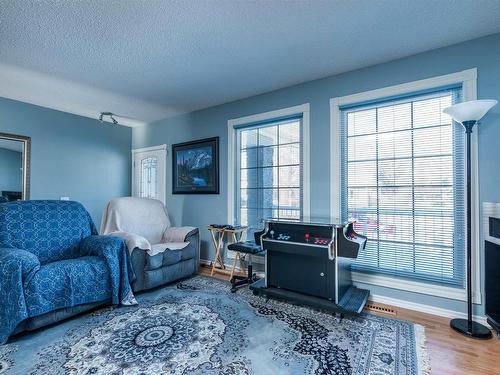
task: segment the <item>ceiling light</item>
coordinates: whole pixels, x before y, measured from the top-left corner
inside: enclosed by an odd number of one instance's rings
[[[114,117],[115,116],[117,116],[111,112],[101,112],[98,119],[99,119],[100,122],[104,122],[104,117],[109,117],[109,118],[115,125],[119,123],[118,122]]]

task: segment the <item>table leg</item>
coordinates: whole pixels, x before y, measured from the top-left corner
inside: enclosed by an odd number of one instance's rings
[[[241,264],[241,257],[239,252],[236,252],[235,258],[234,258],[232,267],[230,275],[230,279],[232,279],[234,274],[235,269],[237,261],[238,260],[239,260]]]
[[[246,265],[245,262],[247,258],[247,254],[243,255],[245,256],[239,258],[240,268],[240,272],[241,272],[245,274],[246,270],[245,272]]]
[[[224,263],[222,259],[221,252],[223,244],[224,236],[224,232],[219,232],[211,231],[213,244],[216,251],[216,253],[215,258],[212,265],[211,276],[213,276],[213,274],[218,265],[221,269],[225,269],[225,267]]]
[[[231,280],[234,274],[235,269],[237,261],[240,257],[240,253],[238,252],[236,252],[235,257],[233,260],[232,268],[231,271],[230,276]],[[238,242],[236,235],[233,231],[232,233],[232,238],[234,243]]]
[[[217,256],[217,246],[218,240],[217,242],[216,237],[214,231],[210,231],[214,248],[216,252],[216,255],[212,263],[211,274],[211,276],[213,276],[213,272],[214,273]]]
[[[241,252],[236,252],[235,258],[234,258],[230,277],[232,278],[234,274],[237,261],[239,263],[240,273],[245,274],[245,267],[244,260],[246,257],[246,255],[242,257],[240,253]],[[245,232],[239,232],[238,234],[234,232],[232,232],[233,242],[235,243],[239,242],[243,242],[245,237]]]
[[[239,260],[240,266],[240,271],[244,273],[245,275],[246,269],[245,271],[246,266],[245,261],[247,260],[247,256],[251,256],[246,254],[242,257],[240,256]],[[238,241],[242,242],[246,240],[246,231],[239,233],[239,237]]]

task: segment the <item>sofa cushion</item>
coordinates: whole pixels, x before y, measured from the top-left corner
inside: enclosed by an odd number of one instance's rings
[[[169,266],[162,267],[154,270],[149,270],[144,272],[144,283],[142,287],[144,289],[149,289],[172,282],[189,276],[193,274],[197,271],[197,267],[198,263],[193,259],[185,261],[182,261],[173,265]]]
[[[75,259],[70,259],[52,262],[42,266],[25,288],[25,297],[29,316],[32,317],[45,313],[49,310],[53,310],[81,304],[107,300],[111,299],[111,290],[109,287],[109,271],[105,259],[94,256],[86,256]],[[89,291],[93,292],[89,296]]]
[[[145,270],[152,270],[160,268],[164,266],[167,266],[175,264],[181,261],[182,250],[171,250],[167,249],[167,250],[153,256],[147,256],[146,261]]]
[[[160,253],[153,256],[147,256],[146,260],[145,271],[154,270],[166,266],[168,266],[179,263],[179,262],[191,259],[195,257],[197,253],[195,244],[190,244],[183,249],[177,250],[172,250],[168,249]]]

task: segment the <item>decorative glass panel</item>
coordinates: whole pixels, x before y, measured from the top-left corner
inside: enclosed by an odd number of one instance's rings
[[[158,199],[158,159],[155,157],[150,157],[141,160],[141,178],[140,193],[140,197],[147,198]]]

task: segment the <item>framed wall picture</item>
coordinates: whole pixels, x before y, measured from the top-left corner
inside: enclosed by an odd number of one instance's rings
[[[210,138],[177,144],[172,145],[173,179],[173,194],[219,194],[219,137]]]

